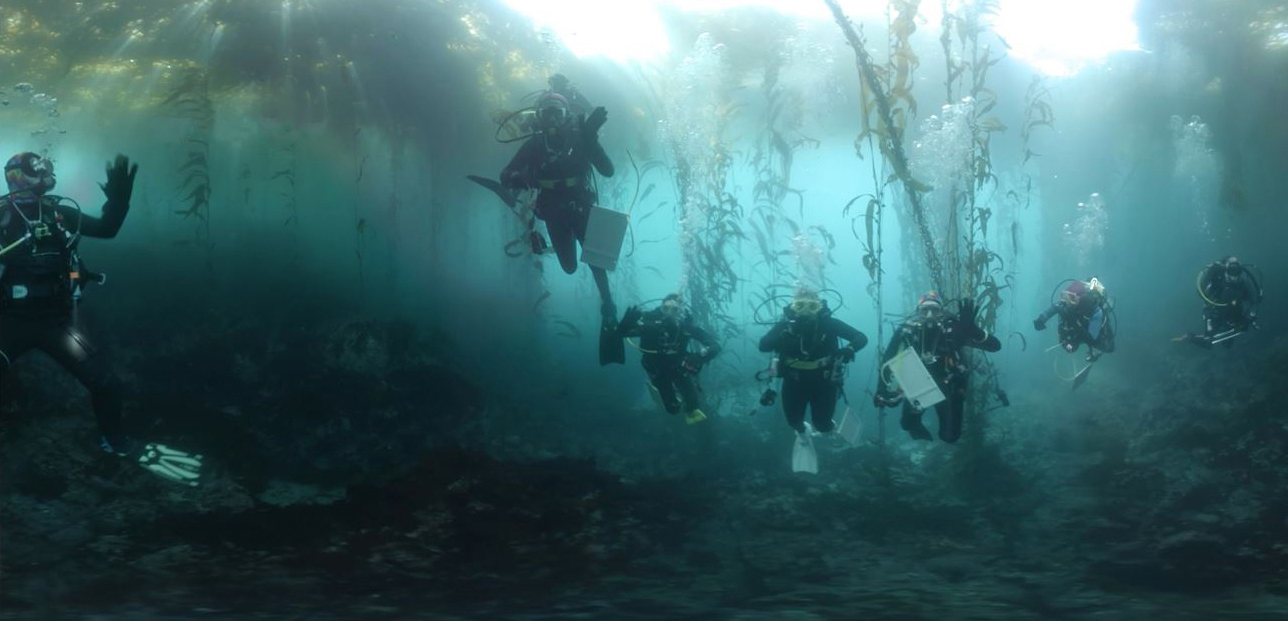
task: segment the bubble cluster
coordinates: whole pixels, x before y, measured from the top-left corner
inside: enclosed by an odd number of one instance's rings
[[[1190,212],[1189,216],[1196,220],[1204,234],[1211,235],[1211,211],[1216,202],[1219,185],[1219,162],[1216,151],[1209,146],[1212,137],[1210,129],[1198,116],[1192,116],[1188,122],[1174,115],[1170,120],[1175,158],[1173,177],[1186,194],[1185,201]]]
[[[935,188],[927,204],[945,206],[940,210],[935,210],[927,215],[935,228],[945,225],[952,204],[954,187],[971,172],[971,158],[975,144],[971,120],[974,114],[976,103],[973,98],[967,97],[955,104],[944,105],[938,114],[927,117],[918,125],[918,139],[912,143],[910,162],[911,171],[916,179]]]
[[[728,72],[724,45],[716,43],[710,33],[703,33],[698,38],[691,53],[681,63],[667,84],[667,93],[663,120],[658,123],[663,143],[668,145],[676,162],[687,169],[688,181],[693,188],[686,192],[681,209],[679,240],[683,254],[687,256],[694,251],[698,238],[709,222],[702,190],[721,168],[721,152],[713,147],[719,143],[721,130],[721,86]],[[682,287],[689,281],[690,262],[686,261],[682,274]]]
[[[799,282],[815,289],[822,289],[824,282],[823,273],[825,265],[825,254],[809,237],[802,233],[792,238],[793,254],[797,262],[799,273]]]
[[[29,82],[19,82],[12,87],[13,92],[17,97],[19,104],[24,100],[47,118],[55,119],[61,116],[57,98],[42,92],[37,92],[37,88]],[[30,131],[30,136],[40,136],[50,134],[65,134],[66,130],[58,127],[53,120],[45,122],[45,124]],[[12,102],[4,90],[0,88],[0,107],[9,107]]]
[[[1092,193],[1086,202],[1077,203],[1077,215],[1074,221],[1063,226],[1064,239],[1077,261],[1079,267],[1086,267],[1091,255],[1096,251],[1104,247],[1109,223],[1109,217],[1105,202],[1099,193]]]

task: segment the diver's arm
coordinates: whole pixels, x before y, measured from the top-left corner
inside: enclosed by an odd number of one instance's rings
[[[535,141],[537,137],[528,139],[519,149],[508,164],[500,174],[500,182],[504,187],[518,189],[527,187],[530,183],[531,171],[533,167],[534,155],[537,145]]]
[[[999,339],[994,335],[984,332],[984,337],[979,340],[974,340],[964,345],[990,353],[1000,351],[1002,345]]]
[[[709,361],[717,356],[721,350],[719,343],[710,333],[695,325],[689,324],[686,330],[690,337],[696,340],[706,348],[704,358]]]
[[[780,321],[773,326],[768,333],[763,336],[759,343],[759,350],[762,352],[774,352],[780,349],[783,342],[787,334],[787,326],[786,322]]]
[[[1045,324],[1054,316],[1060,313],[1060,303],[1057,302],[1041,313],[1034,321],[1034,329],[1041,330],[1045,329]]]
[[[597,139],[592,140],[587,140],[586,148],[591,162],[599,173],[605,177],[611,177],[615,174],[615,169],[612,162]]]
[[[103,205],[103,216],[98,218],[84,214],[79,210],[70,206],[59,204],[55,210],[62,216],[67,223],[68,229],[72,232],[79,232],[82,236],[109,239],[115,237],[119,231],[129,207],[128,204],[121,206],[108,202]]]
[[[833,317],[827,317],[827,322],[826,329],[844,339],[848,344],[856,352],[864,348],[868,342],[868,338],[862,332],[840,320]]]
[[[881,364],[878,368],[878,380],[876,397],[880,399],[887,398],[896,394],[897,391],[887,383],[884,370],[884,365],[894,358],[900,352],[900,345],[903,339],[903,328],[899,327],[892,336],[882,356]]]

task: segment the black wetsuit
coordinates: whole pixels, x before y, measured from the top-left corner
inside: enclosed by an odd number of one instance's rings
[[[17,207],[6,199],[0,200],[0,250],[29,234],[33,237],[0,258],[0,376],[24,353],[34,349],[43,351],[64,367],[88,390],[100,430],[109,441],[122,437],[122,404],[117,381],[104,358],[89,343],[75,322],[75,304],[87,276],[77,254],[78,232],[87,237],[112,238],[117,234],[128,211],[129,204],[104,204],[102,219],[81,215],[76,209],[60,205],[51,197],[44,197],[38,210],[34,202]]]
[[[1113,352],[1115,348],[1115,336],[1111,318],[1111,311],[1103,294],[1092,291],[1086,291],[1079,296],[1075,302],[1060,300],[1041,313],[1035,322],[1036,325],[1044,325],[1053,316],[1059,316],[1058,333],[1060,341],[1067,351],[1074,352],[1081,344],[1086,344],[1090,349],[1108,353]]]
[[[834,374],[839,369],[836,359],[841,347],[838,339],[845,339],[850,347],[856,352],[864,347],[868,340],[862,332],[827,314],[814,323],[780,320],[760,341],[759,348],[761,352],[773,352],[779,357],[778,372],[782,379],[781,395],[784,412],[789,425],[798,432],[805,432],[804,420],[807,406],[811,413],[815,429],[821,432],[831,431],[834,427],[833,417],[840,388]]]
[[[535,135],[528,139],[501,173],[501,184],[513,188],[533,187],[539,190],[534,209],[537,216],[546,223],[551,242],[563,270],[570,275],[576,271],[578,255],[575,242],[584,241],[591,207],[595,205],[598,197],[593,188],[593,169],[608,178],[614,174],[614,167],[597,138],[584,135],[577,127],[577,121],[573,120],[557,131]],[[611,303],[606,271],[591,266],[603,303]]]
[[[1251,327],[1256,318],[1255,309],[1260,300],[1260,289],[1246,268],[1238,267],[1237,277],[1227,277],[1226,265],[1218,262],[1206,267],[1199,284],[1207,303],[1204,310],[1206,339],[1230,331],[1244,331]]]
[[[939,436],[944,442],[953,443],[961,437],[965,399],[969,385],[970,369],[966,366],[962,350],[966,346],[989,352],[999,351],[1002,345],[996,336],[988,335],[958,316],[942,315],[929,319],[919,315],[903,323],[891,338],[882,357],[883,366],[905,348],[912,348],[918,355],[946,398],[935,406],[939,422]],[[933,440],[932,436],[922,422],[923,411],[916,409],[905,398],[900,425],[916,440]],[[896,393],[883,372],[879,374],[877,396],[881,399],[892,398]]]
[[[701,407],[698,387],[695,380],[696,374],[704,364],[716,356],[720,350],[719,344],[713,336],[696,325],[688,314],[672,318],[660,309],[654,309],[643,314],[635,325],[620,325],[621,336],[638,336],[643,354],[641,360],[642,365],[662,399],[666,411],[674,415],[682,410],[688,414]],[[707,349],[704,355],[691,354],[688,350],[690,339],[699,341]]]

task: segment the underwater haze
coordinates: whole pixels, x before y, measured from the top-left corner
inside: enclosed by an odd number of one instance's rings
[[[474,619],[987,620],[1288,619],[1288,344],[1281,286],[1288,281],[1288,3],[1283,0],[694,0],[4,0],[0,5],[0,156],[8,185],[0,199],[0,618],[7,620],[455,620]]]

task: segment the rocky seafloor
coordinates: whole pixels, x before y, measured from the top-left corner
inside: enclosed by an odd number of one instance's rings
[[[993,414],[982,446],[911,445],[893,437],[889,446],[824,447],[819,476],[792,475],[786,465],[790,437],[779,422],[720,415],[694,428],[650,411],[611,411],[542,416],[476,389],[406,325],[355,321],[286,331],[243,325],[206,326],[201,335],[121,355],[133,411],[150,437],[206,453],[209,472],[200,488],[177,487],[96,450],[83,396],[46,360],[25,361],[5,383],[0,455],[0,615],[4,619],[426,619],[1288,619],[1288,389],[1274,375],[1288,366],[1288,340],[1260,349],[1160,356],[1159,379],[1141,390],[1106,379],[1072,403],[1017,392],[1013,407]],[[597,440],[587,449],[551,450],[590,422]],[[1223,356],[1220,382],[1196,362],[1201,355]]]

